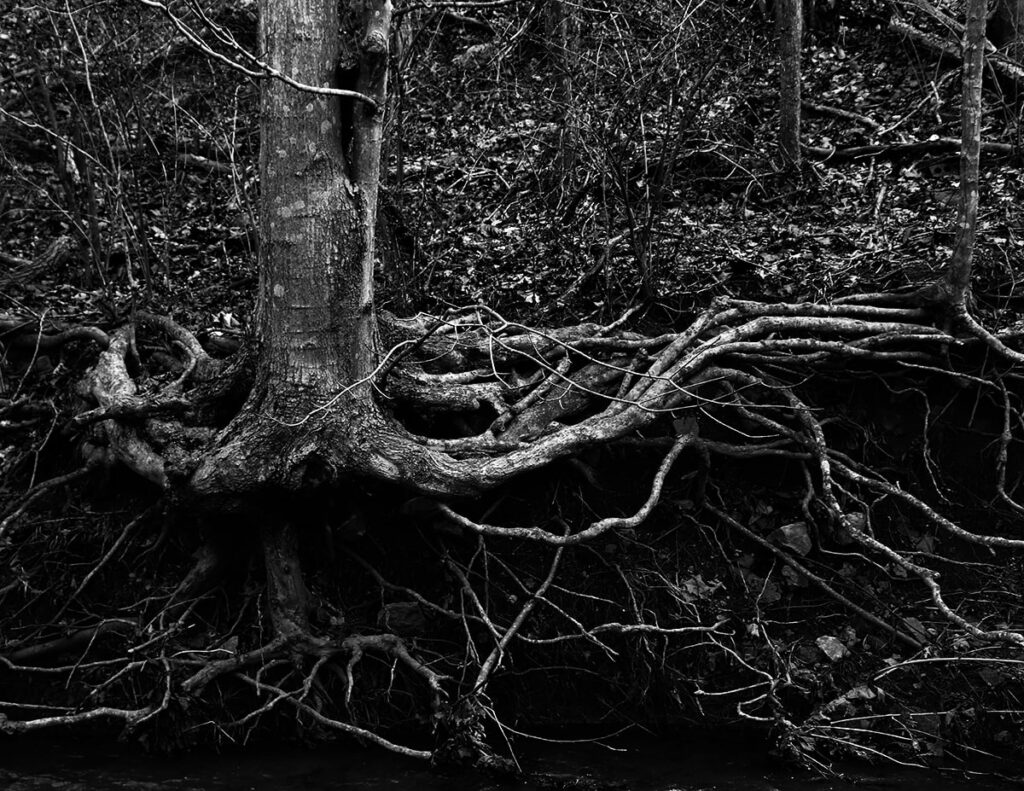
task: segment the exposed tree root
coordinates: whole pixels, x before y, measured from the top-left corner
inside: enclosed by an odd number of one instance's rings
[[[607,325],[531,328],[479,306],[405,320],[374,312],[376,217],[391,5],[373,2],[350,54],[359,74],[339,88],[336,4],[297,12],[288,2],[262,4],[259,58],[194,7],[203,35],[168,6],[143,0],[167,14],[178,33],[222,62],[265,77],[258,326],[254,338],[228,360],[215,360],[191,332],[168,317],[140,312],[114,331],[0,317],[0,340],[34,366],[42,354],[80,340],[101,350],[78,392],[84,403],[66,422],[82,467],[29,487],[0,520],[1,731],[17,732],[109,722],[157,746],[252,738],[265,730],[310,736],[338,732],[414,758],[516,772],[515,760],[495,751],[511,731],[500,719],[523,674],[551,676],[547,696],[518,701],[528,720],[568,693],[618,727],[646,706],[665,706],[668,723],[700,713],[773,726],[798,751],[851,746],[889,756],[859,736],[886,738],[912,753],[924,733],[944,740],[957,712],[931,731],[886,667],[939,671],[935,686],[969,678],[975,664],[1014,670],[1024,643],[1024,611],[997,578],[1020,559],[994,567],[977,558],[1019,551],[1022,413],[1017,339],[992,333],[971,315],[969,293],[980,152],[1013,153],[1008,145],[980,142],[983,4],[974,3],[965,33],[964,139],[809,152],[831,160],[960,148],[965,158],[957,247],[947,278],[908,294],[862,295],[828,305],[716,300],[683,327],[648,336],[632,329],[636,308]],[[27,520],[28,511],[67,483],[127,472],[145,488],[84,518],[72,507]],[[947,413],[966,426],[990,421],[984,447],[944,448],[931,429]],[[877,418],[844,413],[854,383],[897,401],[909,393],[924,415],[886,403]],[[972,510],[953,480],[984,461],[996,474],[976,487],[988,501]],[[547,498],[543,514],[516,498],[514,484],[527,476]],[[174,353],[139,354],[135,333],[156,333]],[[0,415],[28,413],[18,387]],[[896,22],[897,29],[945,52],[948,47]],[[565,461],[576,465],[565,477],[546,473]],[[294,88],[311,104],[298,113]]]
[[[1012,447],[1024,421],[1007,379],[958,371],[950,351],[984,347],[1014,364],[1022,355],[963,313],[960,335],[931,323],[935,312],[913,297],[902,304],[775,305],[719,300],[682,331],[647,337],[615,325],[534,330],[478,308],[415,322],[385,321],[384,334],[394,346],[372,379],[333,393],[309,393],[287,420],[262,415],[258,393],[224,427],[210,421],[227,389],[212,388],[201,348],[175,324],[147,316],[144,325],[177,340],[186,371],[165,385],[140,391],[146,365],[131,375],[133,326],[114,332],[82,389],[92,400],[74,421],[93,460],[83,470],[39,486],[38,493],[115,460],[158,486],[166,496],[217,516],[251,521],[250,535],[261,547],[263,596],[233,606],[227,621],[211,594],[224,590],[224,557],[207,541],[177,584],[127,608],[134,616],[81,627],[75,634],[9,648],[0,660],[9,674],[87,675],[104,696],[125,705],[100,705],[88,696],[55,715],[35,710],[31,701],[11,702],[3,729],[21,731],[113,719],[134,732],[148,723],[179,721],[196,701],[223,711],[206,725],[235,738],[282,717],[353,736],[408,756],[484,764],[498,758],[485,747],[487,723],[498,723],[488,689],[522,647],[552,652],[586,645],[616,663],[625,641],[636,641],[641,654],[655,645],[703,646],[737,664],[735,687],[695,690],[701,705],[736,699],[735,715],[748,720],[786,722],[784,691],[798,684],[763,626],[753,628],[765,654],[742,650],[729,616],[703,610],[661,571],[657,585],[691,611],[667,623],[636,601],[650,594],[642,584],[626,579],[623,617],[585,597],[572,604],[573,570],[563,571],[565,553],[634,535],[666,501],[684,463],[701,498],[716,459],[780,459],[804,471],[803,520],[817,547],[856,547],[864,562],[915,578],[953,639],[1024,647],[1020,630],[988,627],[945,598],[938,573],[912,550],[895,546],[870,528],[874,511],[899,506],[921,526],[969,546],[1017,551],[1024,539],[968,529],[917,492],[830,444],[831,421],[797,393],[816,372],[894,370],[975,383],[998,404],[998,493],[1010,512],[1020,513],[1006,482]],[[326,525],[361,518],[359,487],[397,484],[426,496],[404,518],[430,527],[446,586],[397,583],[359,554],[350,563],[394,603],[377,628],[349,627],[345,613],[323,614],[309,576],[318,566],[303,548],[318,527],[296,517],[298,498],[324,502]],[[626,515],[569,518],[519,527],[490,521],[466,498],[599,446],[656,450],[660,456],[642,500]],[[695,524],[712,534],[714,521],[824,593],[868,629],[916,652],[931,640],[867,599],[819,561],[816,568],[742,520],[733,497],[720,495]],[[375,728],[360,697],[379,685],[386,667],[404,677],[401,687],[441,742],[431,749],[401,745]],[[94,566],[52,614],[55,625],[138,529],[137,521],[124,524]],[[418,637],[424,629],[464,641],[461,650],[427,648]],[[842,738],[817,719],[798,738]],[[0,523],[2,533],[25,514],[34,492]],[[407,636],[381,629],[400,615]],[[50,664],[49,658],[75,657],[72,665]],[[147,705],[129,705],[147,687]],[[515,557],[533,543],[526,566]],[[250,381],[238,367],[234,383]]]
[[[30,260],[11,255],[0,251],[0,262],[6,266],[7,271],[0,275],[0,288],[6,289],[13,285],[34,282],[51,275],[70,260],[78,247],[70,236],[59,236],[51,242],[45,251],[36,260]],[[0,317],[0,331],[7,330],[3,321]]]

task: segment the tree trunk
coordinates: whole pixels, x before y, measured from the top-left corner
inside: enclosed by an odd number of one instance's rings
[[[779,0],[776,4],[776,23],[779,40],[780,59],[779,142],[780,151],[785,165],[791,167],[799,167],[801,160],[800,140],[801,110],[801,50],[803,26],[801,0]]]
[[[342,110],[340,97],[303,93],[279,80],[266,79],[262,87],[261,170],[261,225],[259,311],[260,356],[256,392],[262,414],[285,421],[301,419],[326,398],[348,387],[347,399],[369,399],[367,376],[376,364],[377,352],[373,328],[372,265],[363,254],[372,243],[363,227],[355,176],[347,159],[341,126]],[[337,3],[332,0],[265,0],[261,5],[261,45],[267,62],[286,76],[310,85],[333,86],[340,52]]]
[[[987,0],[969,0],[967,8],[967,22],[964,34],[961,119],[962,127],[960,195],[957,219],[956,243],[947,272],[950,305],[957,309],[964,309],[972,273],[979,197],[979,169],[982,108],[981,104]]]
[[[576,81],[580,73],[579,55],[580,31],[575,9],[563,0],[555,0],[547,5],[546,25],[548,38],[555,53],[561,75],[561,82],[564,116],[554,174],[556,181],[553,187],[557,204],[562,205],[567,198],[575,193],[574,176],[579,154],[581,137],[580,122],[581,113],[577,93]]]
[[[378,459],[366,442],[350,441],[354,435],[370,433],[384,421],[372,395],[371,374],[379,363],[379,346],[374,307],[375,223],[391,4],[386,0],[367,0],[352,7],[366,22],[356,47],[338,36],[339,10],[334,0],[261,0],[260,39],[265,63],[284,78],[307,85],[342,90],[343,95],[300,90],[282,79],[268,78],[262,82],[261,133],[260,273],[257,314],[259,352],[255,384],[242,411],[222,434],[219,448],[205,458],[190,480],[194,494],[201,498],[229,493],[239,499],[252,492],[299,491],[337,478],[348,454]],[[358,75],[353,84],[338,85],[343,44],[358,60]]]

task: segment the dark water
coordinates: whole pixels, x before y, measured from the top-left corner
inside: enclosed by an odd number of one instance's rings
[[[72,744],[50,745],[4,738],[0,742],[0,791],[97,791],[105,789],[139,791],[339,791],[532,791],[539,786],[527,783],[500,784],[478,776],[443,777],[429,771],[423,764],[377,751],[363,751],[347,746],[307,751],[297,748],[257,749],[244,753],[163,758]],[[847,791],[856,788],[878,791],[955,791],[1003,791],[1024,786],[1004,780],[919,770],[859,767],[850,774],[856,783],[822,779],[773,766],[765,760],[763,745],[681,738],[673,740],[629,741],[612,750],[596,745],[531,745],[519,751],[519,760],[528,768],[619,782],[630,791]]]

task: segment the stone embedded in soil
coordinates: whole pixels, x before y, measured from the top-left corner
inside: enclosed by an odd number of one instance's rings
[[[824,635],[817,638],[815,642],[820,650],[831,661],[835,662],[849,655],[849,649],[836,637],[829,635]]]
[[[769,540],[781,546],[785,547],[802,556],[808,555],[812,548],[812,544],[806,524],[802,522],[796,522],[779,527],[769,535]]]

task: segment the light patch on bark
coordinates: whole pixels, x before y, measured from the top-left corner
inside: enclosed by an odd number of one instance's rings
[[[394,480],[398,477],[400,470],[392,461],[383,456],[375,454],[371,454],[369,458],[371,467],[377,472],[385,477],[386,480]]]
[[[297,215],[306,208],[306,204],[301,198],[289,205],[279,208],[277,214],[283,218],[289,218]]]

